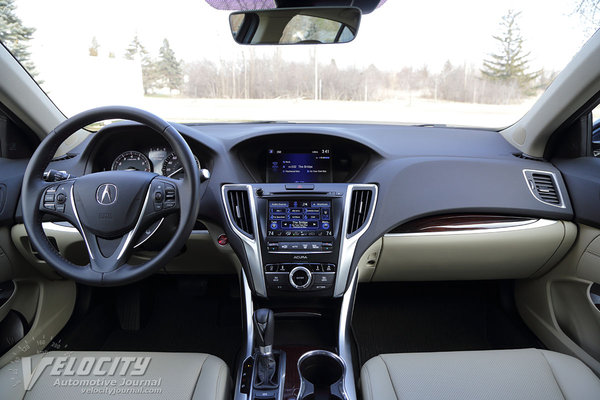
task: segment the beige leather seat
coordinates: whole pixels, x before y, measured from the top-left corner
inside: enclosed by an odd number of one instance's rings
[[[60,351],[36,355],[9,364],[0,370],[0,398],[4,400],[21,399],[58,399],[97,399],[101,398],[118,399],[152,399],[187,400],[191,399],[214,400],[231,399],[231,381],[227,365],[217,357],[205,354],[183,353],[102,352],[64,352]]]
[[[600,399],[600,381],[594,373],[578,359],[555,352],[533,349],[518,350],[455,352],[429,353],[387,354],[372,358],[364,365],[361,372],[361,380],[363,400],[484,400],[572,400]]]

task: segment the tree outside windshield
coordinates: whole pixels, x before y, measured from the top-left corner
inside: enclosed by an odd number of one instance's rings
[[[132,105],[152,111],[166,119],[179,122],[262,120],[383,122],[498,127],[511,125],[525,113],[591,34],[597,23],[593,0],[572,3],[532,0],[485,3],[470,0],[436,1],[425,4],[388,1],[372,13],[364,16],[356,39],[349,44],[255,47],[237,45],[231,38],[227,11],[217,10],[202,1],[175,0],[167,4],[161,1],[106,1],[94,3],[73,0],[47,1],[3,0],[0,4],[0,40],[30,72],[66,116],[92,107],[111,104]]]

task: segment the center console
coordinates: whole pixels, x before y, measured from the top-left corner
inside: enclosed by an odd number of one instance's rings
[[[222,198],[230,228],[242,243],[245,259],[242,278],[247,340],[237,378],[235,396],[239,400],[273,399],[280,400],[285,398],[351,400],[356,399],[350,323],[358,272],[352,266],[357,241],[368,228],[374,212],[377,198],[377,186],[372,184],[333,183],[330,149],[269,149],[265,162],[267,183],[222,185]],[[283,322],[283,327],[275,329],[275,342],[271,347],[267,326],[272,328],[274,319]]]
[[[377,189],[376,185],[325,183],[265,183],[242,185],[224,185],[222,189],[224,202],[232,228],[244,244],[252,287],[257,295],[264,297],[308,296],[313,297],[342,297],[350,280],[351,265],[356,242],[370,223],[376,199]]]

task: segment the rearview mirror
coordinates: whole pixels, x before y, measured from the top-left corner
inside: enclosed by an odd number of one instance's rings
[[[346,43],[351,41],[355,38],[361,19],[361,10],[354,7],[312,7],[310,8],[290,8],[235,12],[230,15],[230,25],[232,34],[235,41],[240,44],[262,45],[267,44],[277,44],[281,45],[296,44],[319,44]]]

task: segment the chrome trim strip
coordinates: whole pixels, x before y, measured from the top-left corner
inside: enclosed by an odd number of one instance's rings
[[[339,354],[346,365],[346,370],[344,382],[344,386],[345,392],[350,400],[357,399],[352,358],[352,348],[351,342],[352,332],[351,324],[358,279],[358,268],[356,268],[352,277],[350,285],[343,297],[340,311],[340,315],[338,337],[338,348]]]
[[[247,400],[249,396],[239,391],[241,384],[243,368],[245,361],[249,358],[253,356],[253,327],[252,318],[254,310],[253,307],[252,293],[244,270],[241,270],[240,283],[241,289],[243,318],[245,325],[245,332],[246,339],[245,348],[242,349],[242,356],[239,363],[236,376],[234,391],[234,400]],[[252,379],[250,379],[250,384],[252,384]]]
[[[54,222],[45,222],[41,224],[44,230],[59,232],[72,233],[79,233],[79,232],[75,227],[70,224],[69,225],[71,226],[68,226]]]
[[[137,243],[134,247],[135,248],[139,247],[140,246],[152,237],[157,230],[159,229],[162,224],[164,220],[164,218],[161,218],[161,219],[154,230],[145,238],[141,241]]]
[[[256,294],[266,298],[267,295],[265,282],[263,272],[261,251],[259,243],[259,221],[258,221],[254,194],[251,185],[241,184],[227,184],[222,186],[221,191],[223,204],[225,209],[228,222],[231,228],[234,232],[243,242],[251,277]],[[253,222],[253,231],[254,239],[249,237],[238,229],[233,222],[226,195],[227,190],[241,189],[246,190],[248,194],[251,217]]]
[[[566,208],[564,200],[561,189],[559,185],[559,182],[557,178],[555,173],[548,171],[528,169],[523,169],[522,172],[527,186],[530,192],[535,199],[544,204],[547,205],[559,208]],[[551,204],[540,199],[538,197],[533,191],[529,184],[529,181],[526,174],[527,172],[536,173],[547,174],[551,175],[555,185],[559,199],[560,205]]]
[[[360,238],[369,227],[372,221],[378,198],[378,189],[377,185],[371,184],[349,184],[347,188],[345,202],[341,235],[340,250],[337,271],[337,276],[334,288],[334,297],[341,297],[346,290],[347,283],[350,278],[350,273],[354,256],[356,245]],[[348,224],[352,194],[353,189],[363,189],[373,189],[372,205],[370,209],[368,218],[362,228],[352,234],[349,238],[346,233]]]
[[[242,281],[243,289],[242,288],[243,296],[245,321],[246,339],[247,337],[246,348],[246,356],[248,357],[252,356],[253,352],[253,335],[254,331],[253,320],[254,306],[253,308],[252,292],[249,286],[245,271],[241,270],[242,277]]]
[[[521,226],[529,224],[534,223],[539,220],[536,217],[531,219],[509,222],[490,222],[482,223],[460,224],[438,225],[425,228],[422,232],[430,232],[429,229],[445,229],[449,231],[468,230],[477,230],[490,229],[503,228],[517,226]]]
[[[83,227],[80,221],[75,203],[74,198],[74,183],[71,183],[70,196],[70,201],[74,216],[79,227],[79,230],[83,239],[85,244],[88,251],[88,254],[91,259],[94,259],[91,249],[83,229]]]
[[[280,371],[279,370],[280,378],[278,396],[278,400],[285,400],[284,398],[285,382],[286,376],[287,360],[287,356],[285,352],[283,351],[279,351]]]
[[[540,219],[534,222],[523,225],[519,225],[495,228],[491,229],[478,229],[454,231],[430,232],[399,233],[388,233],[383,236],[385,237],[411,237],[434,236],[461,235],[471,235],[476,234],[480,235],[494,233],[500,233],[533,229],[549,226],[561,222],[556,220]]]
[[[128,233],[124,243],[117,257],[118,261],[124,254],[128,248],[130,243],[133,239],[142,222],[145,212],[150,196],[151,189],[151,185],[149,185],[145,199],[141,209],[141,212],[135,225],[133,229]]]

